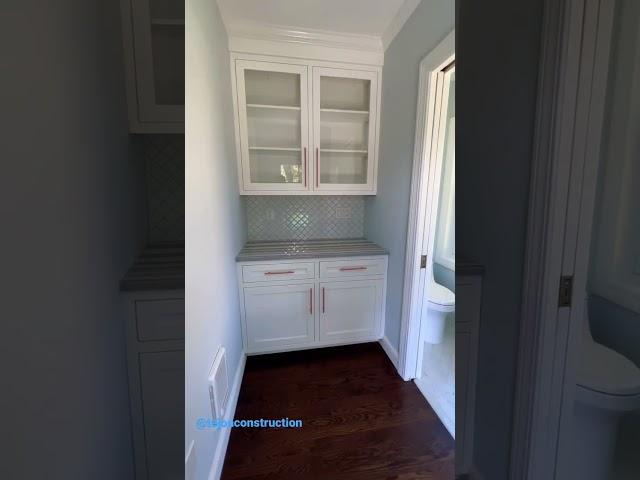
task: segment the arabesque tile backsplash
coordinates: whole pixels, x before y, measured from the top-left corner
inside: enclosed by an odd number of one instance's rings
[[[364,236],[364,198],[360,196],[248,196],[246,200],[247,224],[248,241],[289,240],[359,238]]]

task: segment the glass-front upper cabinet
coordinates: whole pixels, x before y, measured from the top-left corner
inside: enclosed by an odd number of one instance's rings
[[[375,171],[377,119],[377,73],[373,71],[358,71],[321,67],[313,67],[313,103],[314,191],[360,193],[375,193]]]
[[[305,192],[311,190],[311,179],[309,175],[309,137],[308,66],[244,60],[236,60],[237,117],[239,132],[241,193],[255,192],[270,193]]]
[[[131,131],[138,133],[179,133],[184,131],[185,53],[185,27],[184,0],[121,0],[123,17],[123,31],[125,47],[125,61],[128,78],[127,85]]]

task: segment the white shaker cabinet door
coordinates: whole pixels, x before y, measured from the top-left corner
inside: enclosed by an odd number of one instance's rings
[[[320,283],[319,301],[320,313],[320,341],[343,341],[366,339],[372,339],[380,337],[383,302],[384,279],[375,279],[373,280],[358,280],[327,282]]]
[[[267,351],[279,348],[295,347],[313,343],[315,339],[315,332],[314,314],[315,310],[314,287],[313,283],[269,286],[259,287],[244,287],[244,304],[247,347],[249,352]]]

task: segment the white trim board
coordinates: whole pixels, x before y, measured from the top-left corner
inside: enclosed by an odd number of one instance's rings
[[[207,480],[219,480],[221,476],[230,435],[232,428],[224,428],[220,430],[220,435],[216,447],[209,475]],[[242,351],[239,364],[235,373],[233,385],[229,395],[228,412],[225,416],[227,420],[235,418],[235,412],[239,395],[247,357]]]
[[[384,50],[380,37],[360,34],[353,34],[311,29],[303,29],[287,26],[241,21],[226,25],[229,39],[228,47],[231,52],[292,57],[311,60],[320,60],[381,66],[384,62]]]
[[[426,207],[432,207],[427,195],[431,193],[429,186],[435,176],[435,169],[422,160],[431,157],[432,141],[432,121],[435,116],[435,94],[433,87],[437,74],[453,60],[455,55],[455,31],[451,31],[420,63],[418,102],[417,106],[410,206],[407,230],[407,238],[399,352],[399,370],[405,381],[416,377],[420,325],[421,293],[428,270],[419,268],[423,242],[425,237],[424,220],[429,213]]]
[[[606,86],[613,3],[609,0],[547,0],[545,4],[533,159],[532,166],[520,334],[520,343],[514,412],[510,475],[511,480],[567,479],[569,463],[562,460],[570,458],[570,424],[573,411],[576,364],[575,352],[581,335],[591,226]],[[558,292],[561,276],[573,276],[572,306],[558,306]]]
[[[391,343],[386,335],[381,339],[380,338],[379,343],[400,375],[398,368],[398,352],[394,346]]]

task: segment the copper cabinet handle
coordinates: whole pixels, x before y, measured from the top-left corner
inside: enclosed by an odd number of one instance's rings
[[[304,147],[304,185],[306,188],[307,184],[307,171],[308,169],[307,164],[308,166],[307,159],[307,149],[308,148]]]
[[[320,148],[316,147],[316,187],[320,186],[319,185],[319,149]]]
[[[326,288],[322,287],[322,313],[325,313],[325,289]]]
[[[367,267],[365,266],[358,266],[356,267],[343,267],[339,268],[339,271],[350,271],[363,270],[367,270]]]
[[[293,274],[296,272],[292,271],[268,271],[263,274],[265,275],[274,275],[289,274]]]
[[[313,290],[311,287],[309,290],[309,308],[310,314],[313,314]]]

